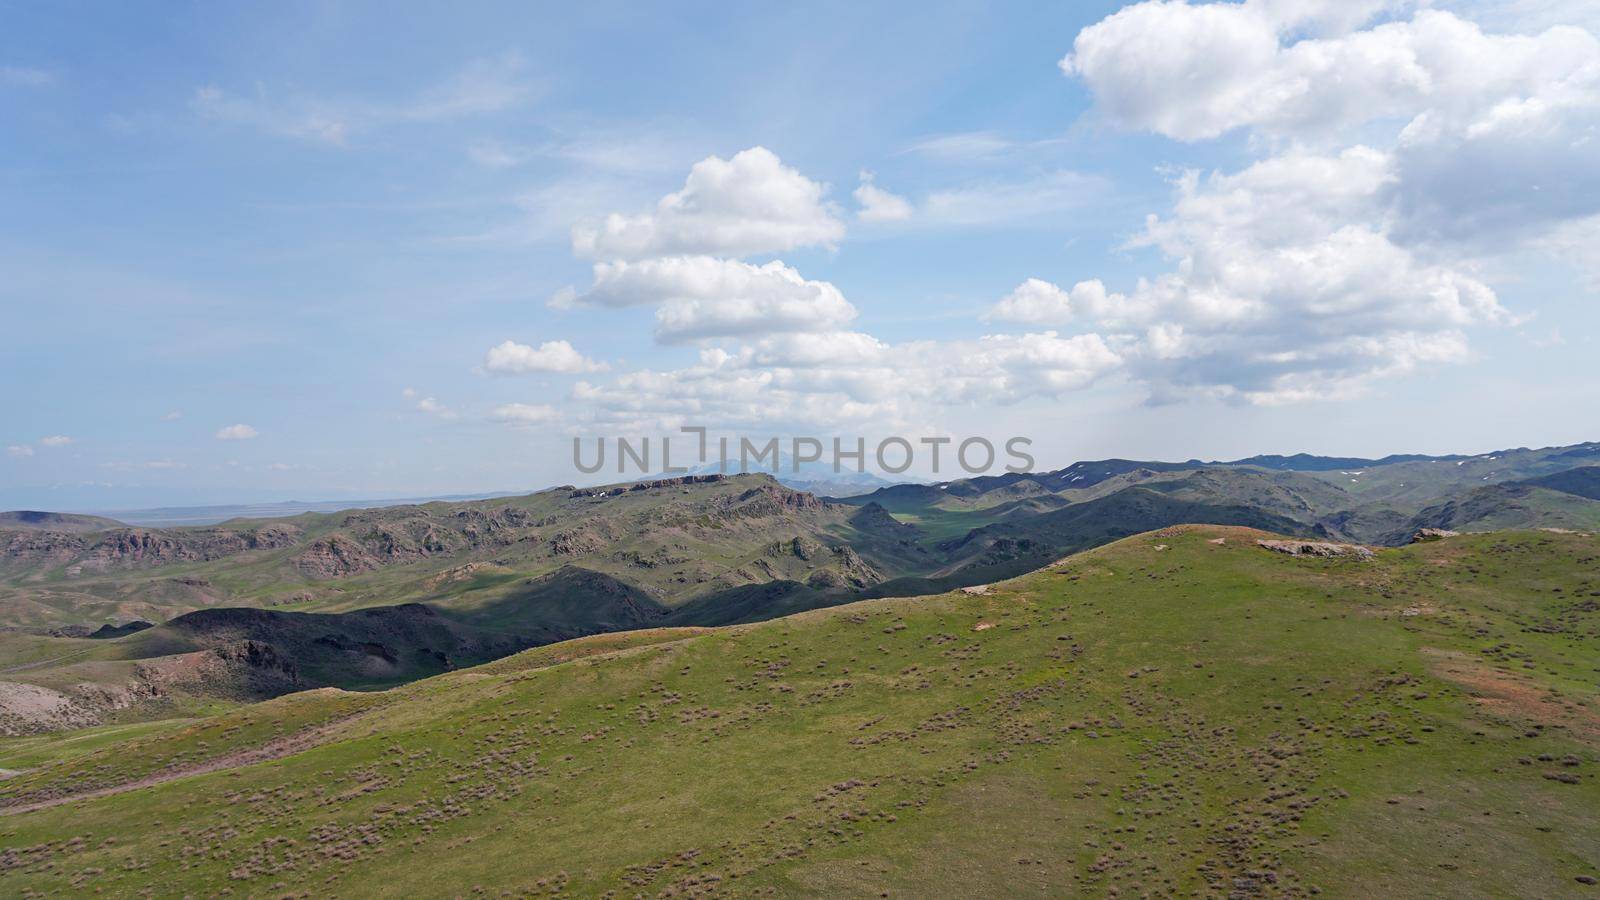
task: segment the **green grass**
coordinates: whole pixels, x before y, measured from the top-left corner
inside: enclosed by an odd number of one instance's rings
[[[0,819],[0,891],[181,895],[449,896],[490,893],[819,895],[1306,894],[1314,888],[1334,896],[1553,896],[1577,893],[1600,859],[1599,709],[1600,541],[1541,533],[1477,535],[1382,552],[1375,561],[1297,559],[1259,549],[1246,529],[1182,529],[1130,538],[976,594],[872,601],[742,627],[610,635],[561,644],[377,694],[313,691],[72,753],[0,783],[0,803],[17,803],[177,770],[314,729],[315,745],[286,756]]]

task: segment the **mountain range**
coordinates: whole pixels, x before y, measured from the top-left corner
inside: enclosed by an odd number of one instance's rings
[[[10,512],[0,524],[0,677],[31,698],[24,712],[0,711],[0,729],[18,733],[93,723],[130,721],[316,687],[379,688],[497,659],[521,650],[587,635],[652,627],[706,627],[751,622],[864,599],[934,594],[1021,575],[1071,553],[1184,522],[1242,526],[1320,541],[1399,547],[1420,531],[1483,531],[1511,528],[1600,529],[1600,443],[1463,456],[1393,456],[1378,460],[1297,456],[1258,457],[1221,463],[1100,460],[1048,472],[976,477],[933,484],[897,484],[845,498],[817,497],[758,474],[705,474],[586,488],[560,487],[527,495],[325,512],[195,527],[141,528],[85,516]]]

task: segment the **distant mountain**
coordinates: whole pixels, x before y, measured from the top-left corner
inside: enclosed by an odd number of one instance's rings
[[[79,533],[122,527],[124,523],[118,520],[97,516],[78,514],[20,510],[0,513],[0,529],[21,529]]]
[[[1043,473],[1002,473],[940,483],[886,485],[860,497],[822,498],[760,474],[703,474],[495,498],[319,512],[188,527],[146,528],[81,517],[28,513],[0,532],[0,629],[0,667],[10,681],[61,692],[76,724],[181,712],[172,698],[259,697],[314,686],[358,688],[409,680],[535,646],[608,631],[746,623],[867,598],[922,595],[989,583],[1046,566],[1066,555],[1143,532],[1186,524],[1231,525],[1326,541],[1402,545],[1421,527],[1473,532],[1524,527],[1600,531],[1600,444],[1448,457],[1401,455],[1375,459],[1264,455],[1225,463],[1098,460]]]
[[[165,507],[106,511],[100,515],[114,517],[114,523],[154,527],[168,527],[216,524],[236,519],[286,518],[310,512],[335,512],[352,509],[381,508],[432,502],[449,502],[515,496],[519,492],[494,492],[477,494],[461,494],[416,498],[304,501],[294,500],[268,503]]]
[[[1293,523],[1301,531],[1340,539],[1379,543],[1403,543],[1417,527],[1585,527],[1600,505],[1593,508],[1596,477],[1584,469],[1600,470],[1600,443],[1536,449],[1520,448],[1475,455],[1396,454],[1378,459],[1315,456],[1308,454],[1255,456],[1225,462],[1173,462],[1112,459],[1079,462],[1055,471],[974,477],[929,485],[896,485],[845,500],[854,503],[877,503],[920,527],[954,535],[1004,519],[1015,533],[1029,529],[1031,516],[1047,515],[1064,506],[1084,503],[1135,486],[1214,507],[1246,507]],[[1505,484],[1505,491],[1479,490]]]
[[[655,480],[683,475],[728,474],[768,474],[784,486],[822,496],[840,498],[857,496],[898,483],[885,478],[872,471],[856,471],[843,465],[835,472],[831,459],[795,463],[790,455],[779,452],[775,466],[751,459],[748,464],[740,460],[736,453],[725,463],[715,462],[689,467],[686,472],[657,474],[640,480]]]
[[[1541,487],[1593,500],[1600,500],[1600,466],[1586,466],[1535,478],[1526,479],[1519,483],[1532,487]]]

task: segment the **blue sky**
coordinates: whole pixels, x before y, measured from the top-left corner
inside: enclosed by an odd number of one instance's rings
[[[377,4],[7,4],[0,52],[0,506],[75,508],[522,489],[570,481],[573,435],[660,434],[686,422],[748,434],[1029,435],[1042,466],[1095,457],[1221,458],[1263,452],[1453,452],[1593,440],[1600,213],[1595,17],[1582,3],[1436,4],[1255,0],[1244,4],[798,4],[793,6],[456,4],[405,10]],[[1505,64],[1468,79],[1456,63],[1488,48]],[[1358,68],[1357,77],[1327,79],[1325,58]]]

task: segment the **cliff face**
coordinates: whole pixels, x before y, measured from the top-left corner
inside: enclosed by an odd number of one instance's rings
[[[175,562],[214,560],[253,550],[268,550],[291,546],[299,539],[299,529],[287,524],[273,524],[246,530],[225,529],[161,530],[121,528],[87,534],[45,530],[0,532],[5,561],[15,564],[48,565],[76,562],[90,569],[149,566]]]

